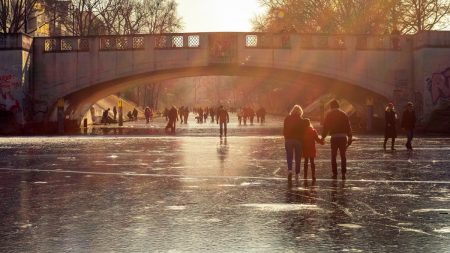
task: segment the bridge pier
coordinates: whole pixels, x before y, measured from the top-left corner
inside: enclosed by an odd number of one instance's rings
[[[32,121],[32,99],[33,97],[30,78],[31,74],[31,54],[32,38],[22,34],[1,34],[0,37],[0,122],[0,133],[21,133],[28,122]]]

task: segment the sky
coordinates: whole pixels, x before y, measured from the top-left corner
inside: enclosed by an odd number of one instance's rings
[[[256,14],[265,12],[259,5],[257,0],[177,0],[178,6],[178,14],[183,20],[184,25],[183,32],[220,32],[224,31],[233,32],[243,32],[252,30],[251,20]]]

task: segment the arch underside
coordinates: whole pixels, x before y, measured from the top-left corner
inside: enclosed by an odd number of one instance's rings
[[[336,79],[313,74],[281,69],[229,65],[214,65],[205,67],[184,68],[156,71],[125,77],[94,85],[80,90],[65,96],[68,106],[65,113],[73,119],[80,120],[86,111],[97,101],[109,95],[117,93],[131,87],[136,86],[173,79],[200,76],[242,76],[251,77],[257,80],[274,80],[287,83],[303,84],[309,87],[318,86],[326,86],[330,88],[329,92],[335,94],[339,97],[354,97],[357,101],[359,98],[363,104],[367,97],[372,97],[376,103],[378,101],[383,103],[389,99],[382,94],[363,88],[362,84],[354,84]]]

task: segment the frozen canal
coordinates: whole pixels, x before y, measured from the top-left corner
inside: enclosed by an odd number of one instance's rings
[[[301,180],[289,188],[286,181],[283,139],[278,135],[238,135],[239,129],[230,129],[235,135],[222,140],[212,134],[203,136],[185,134],[177,136],[104,136],[0,138],[0,252],[432,252],[450,252],[450,138],[423,138],[414,140],[415,149],[411,154],[403,149],[404,138],[398,141],[398,152],[381,151],[382,137],[362,136],[350,147],[349,154],[347,181],[331,180],[329,145],[318,146],[317,181],[315,185]]]

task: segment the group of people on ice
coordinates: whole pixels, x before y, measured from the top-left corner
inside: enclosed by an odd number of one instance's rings
[[[316,147],[316,143],[323,145],[325,144],[325,138],[330,134],[332,179],[337,179],[338,171],[337,156],[339,152],[341,160],[341,176],[342,180],[346,180],[347,164],[346,151],[353,141],[352,129],[348,115],[340,109],[339,103],[336,99],[330,102],[330,110],[325,117],[322,132],[320,137],[308,118],[303,118],[303,111],[300,105],[294,105],[289,114],[284,120],[283,131],[285,142],[285,146],[287,165],[287,172],[288,182],[292,182],[294,160],[295,162],[295,180],[299,179],[301,159],[304,158],[304,169],[303,178],[307,179],[309,164],[311,168],[311,178],[314,183],[316,180],[315,167]],[[383,147],[386,151],[387,140],[392,139],[391,145],[391,149],[395,151],[395,139],[397,135],[396,125],[397,117],[393,103],[389,103],[386,108],[385,113],[385,135]],[[412,141],[414,133],[416,118],[413,103],[409,102],[402,116],[401,125],[406,134],[407,140],[405,145],[408,150],[412,150]]]
[[[194,111],[198,114],[196,118],[199,123],[207,120],[208,114],[211,118],[211,122],[214,122],[214,118],[217,124],[219,124],[220,130],[220,137],[227,136],[227,125],[229,122],[229,114],[227,110],[221,104],[218,108],[205,108],[205,114],[203,108],[195,108]],[[182,107],[178,110],[174,105],[169,109],[166,110],[168,111],[164,113],[168,122],[164,130],[168,133],[175,133],[176,129],[176,123],[180,118],[182,123],[187,123],[187,119],[189,114],[189,109],[186,107]]]
[[[255,110],[251,107],[242,107],[237,113],[237,114],[239,125],[243,125],[241,124],[247,125],[247,121],[249,121],[251,125],[252,124],[254,123],[254,119],[256,115],[256,121],[259,123],[265,123],[266,111],[264,107],[260,107],[255,113]]]

